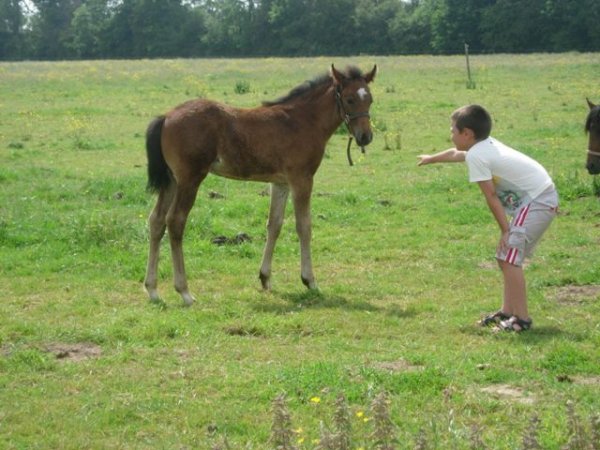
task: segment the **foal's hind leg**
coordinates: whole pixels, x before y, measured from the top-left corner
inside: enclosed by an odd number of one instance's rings
[[[206,175],[205,173],[186,183],[179,183],[176,191],[175,198],[167,215],[167,225],[169,234],[173,264],[174,274],[174,283],[176,291],[181,295],[185,305],[189,306],[195,301],[194,297],[190,294],[187,283],[182,245],[183,238],[186,222],[190,211],[194,203],[199,186]]]
[[[281,230],[284,219],[285,208],[289,192],[288,186],[283,184],[277,184],[273,183],[271,186],[271,199],[269,216],[267,226],[267,241],[264,249],[262,262],[259,274],[263,289],[270,290],[271,286],[271,266],[275,245]]]
[[[174,197],[174,183],[171,183],[168,187],[164,188],[159,192],[157,202],[148,220],[150,233],[150,240],[148,261],[146,275],[144,284],[151,301],[156,302],[161,300],[157,288],[157,277],[160,248],[160,244],[166,229],[166,216]]]

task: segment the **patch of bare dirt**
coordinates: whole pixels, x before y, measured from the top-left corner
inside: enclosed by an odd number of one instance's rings
[[[520,403],[525,404],[532,404],[536,401],[534,397],[525,393],[523,389],[505,384],[498,384],[485,387],[480,389],[483,393],[489,394],[493,396],[498,398]]]
[[[90,343],[64,344],[66,343],[52,343],[45,346],[46,351],[53,354],[59,361],[71,361],[78,362],[89,359],[101,357],[102,349],[98,345]]]
[[[576,375],[572,376],[566,375],[561,375],[557,376],[557,381],[564,382],[579,384],[590,386],[600,386],[600,376],[588,376]]]
[[[600,297],[600,285],[583,285],[579,286],[575,285],[567,285],[557,289],[555,295],[556,301],[561,304],[570,305],[576,305],[588,300]]]
[[[479,263],[478,266],[480,269],[489,270],[494,270],[498,269],[498,265],[496,262],[492,261],[487,261],[487,260]]]
[[[585,385],[600,386],[600,376],[574,376],[572,377],[574,381],[574,382],[580,384]]]
[[[383,362],[379,362],[372,365],[373,368],[381,370],[385,370],[391,372],[416,372],[424,370],[424,366],[418,365],[414,365],[405,360],[401,359],[396,361]]]

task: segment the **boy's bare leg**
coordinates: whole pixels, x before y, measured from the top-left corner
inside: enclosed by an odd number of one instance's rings
[[[510,315],[516,316],[520,319],[525,320],[529,320],[529,315],[527,305],[526,282],[522,267],[513,265],[505,261],[497,260],[502,271],[504,280],[504,299],[502,311]]]

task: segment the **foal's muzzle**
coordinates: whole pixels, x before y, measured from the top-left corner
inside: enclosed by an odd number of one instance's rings
[[[373,136],[371,130],[364,132],[361,130],[359,130],[354,132],[354,137],[358,145],[363,146],[365,146],[371,143]]]
[[[600,173],[600,152],[589,150],[588,153],[588,160],[586,166],[587,169],[590,175],[595,175]]]
[[[370,116],[368,112],[361,112],[363,113],[346,114],[345,119],[347,125],[358,145],[363,147],[369,144],[372,140],[373,135],[369,123]]]
[[[600,174],[600,162],[598,161],[594,161],[596,162],[589,162],[586,166],[587,169],[590,175],[595,175]]]

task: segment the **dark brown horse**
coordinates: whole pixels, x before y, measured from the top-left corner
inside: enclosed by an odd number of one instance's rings
[[[330,73],[296,87],[286,96],[253,109],[239,109],[211,101],[200,99],[187,102],[151,122],[147,130],[148,188],[158,193],[158,200],[149,218],[150,244],[145,286],[151,301],[158,301],[157,276],[160,243],[166,230],[169,234],[173,263],[175,288],[187,306],[195,300],[188,290],[182,246],[185,225],[201,182],[210,173],[229,178],[271,183],[271,202],[267,228],[267,238],[259,274],[263,289],[271,289],[271,265],[275,244],[282,226],[288,194],[291,190],[301,254],[301,280],[309,289],[317,288],[312,267],[310,246],[311,234],[310,202],[314,176],[322,160],[327,141],[344,120],[360,147],[367,145],[372,141],[369,113],[372,100],[368,85],[374,79],[377,67],[365,74],[353,66],[340,73],[332,64]]]
[[[585,131],[589,134],[588,153],[586,167],[590,174],[595,175],[600,173],[600,105],[595,105],[587,98],[587,102],[590,110],[587,117],[585,125]]]

